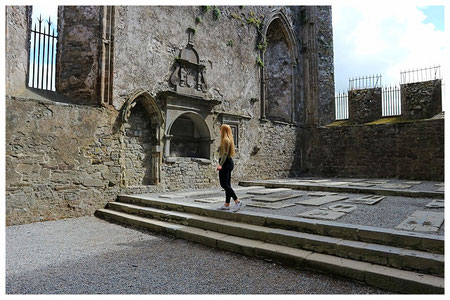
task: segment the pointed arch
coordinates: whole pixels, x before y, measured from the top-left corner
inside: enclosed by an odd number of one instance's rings
[[[121,182],[122,186],[138,185],[157,185],[160,181],[160,167],[162,159],[162,155],[161,151],[162,147],[161,137],[163,133],[164,119],[160,108],[152,96],[146,91],[141,90],[131,95],[122,107],[120,118],[121,122],[119,139],[121,146],[120,164],[121,166]],[[136,147],[133,143],[137,143]]]
[[[292,28],[285,14],[281,8],[273,11],[265,23],[262,31],[263,41],[267,43],[267,48],[262,54],[264,66],[261,76],[261,115],[262,119],[269,119],[275,121],[281,121],[291,123],[295,122],[295,69],[298,58],[298,48]]]

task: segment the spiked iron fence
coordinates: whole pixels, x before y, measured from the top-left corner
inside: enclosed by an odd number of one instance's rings
[[[396,116],[401,115],[401,98],[400,87],[396,85],[392,86],[386,86],[382,88],[382,115],[383,117],[388,116]]]
[[[381,87],[381,75],[371,75],[373,76],[369,76],[350,78],[349,81],[349,90],[364,89],[374,88]]]
[[[51,28],[53,24],[50,19],[44,21],[40,15],[31,31],[30,39],[29,76],[28,86],[34,88],[55,91],[55,85],[56,57],[57,34],[54,28]],[[48,26],[44,26],[46,22]]]
[[[408,70],[400,72],[400,84],[405,84],[419,82],[441,79],[442,79],[441,74],[441,70],[440,66],[434,66],[430,67],[422,68]]]

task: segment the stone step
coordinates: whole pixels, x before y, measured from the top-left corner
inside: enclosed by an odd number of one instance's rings
[[[121,202],[156,208],[165,209],[196,214],[203,216],[274,228],[284,229],[350,240],[377,244],[414,250],[438,254],[444,254],[444,237],[434,235],[390,229],[380,228],[362,225],[346,224],[331,221],[317,220],[305,218],[283,216],[243,210],[237,213],[233,213],[212,209],[202,204],[192,204],[163,199],[159,199],[148,195],[120,195],[117,200]]]
[[[107,209],[98,209],[94,215],[104,219],[123,224],[131,225],[170,235],[208,246],[249,256],[266,259],[287,265],[330,274],[365,283],[375,287],[398,293],[427,294],[444,294],[444,279],[436,276],[395,269],[388,267],[313,252],[249,239],[189,226],[151,219]]]
[[[432,254],[425,252],[363,242],[347,240],[339,238],[318,235],[283,229],[278,229],[203,216],[194,214],[140,206],[128,203],[110,202],[107,208],[117,211],[163,221],[171,222],[231,235],[270,243],[280,245],[353,259],[401,269],[411,270],[423,273],[431,274],[439,276],[443,276],[444,270],[444,255],[438,254]]]
[[[280,183],[260,181],[240,181],[239,186],[259,186],[269,188],[287,188],[295,190],[316,191],[338,192],[343,193],[352,193],[371,194],[389,196],[400,196],[416,198],[444,198],[444,192],[423,191],[417,190],[384,189],[377,187],[367,187],[345,186],[339,186],[327,185],[323,183],[317,183],[313,184],[305,182],[303,183]]]

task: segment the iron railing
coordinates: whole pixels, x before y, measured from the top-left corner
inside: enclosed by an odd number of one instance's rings
[[[349,90],[365,89],[381,87],[381,75],[374,75],[370,76],[367,76],[351,78],[349,80]]]
[[[40,15],[31,31],[30,41],[29,76],[28,86],[34,88],[55,91],[56,56],[57,34],[54,28],[51,28],[53,24],[50,19],[44,21]],[[47,26],[44,25],[46,21]]]
[[[440,65],[436,66],[429,67],[414,69],[403,71],[400,72],[400,84],[405,84],[419,82],[441,79],[442,79]]]
[[[388,116],[396,116],[401,115],[401,95],[400,88],[397,84],[393,86],[386,86],[382,88],[382,115],[383,117]]]
[[[347,92],[343,92],[336,95],[335,96],[335,104],[336,120],[345,120],[349,118],[348,103],[348,94]]]

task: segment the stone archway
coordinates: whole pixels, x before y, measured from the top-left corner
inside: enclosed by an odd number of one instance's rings
[[[123,186],[157,185],[160,181],[161,145],[161,131],[163,127],[163,119],[161,111],[153,98],[146,92],[138,92],[129,98],[123,107],[121,117],[120,144],[121,142],[121,182]]]
[[[270,17],[263,31],[264,39],[267,44],[267,47],[263,57],[264,62],[264,66],[262,85],[263,90],[262,109],[262,117],[272,120],[293,123],[295,113],[294,109],[295,103],[295,67],[297,59],[297,48],[291,27],[286,17],[282,11],[276,11]]]
[[[175,118],[168,128],[168,136],[170,136],[169,146],[169,150],[167,154],[171,157],[189,157],[210,159],[211,134],[208,127],[204,119],[196,113],[192,112],[186,112]]]

